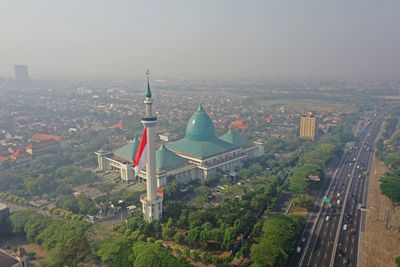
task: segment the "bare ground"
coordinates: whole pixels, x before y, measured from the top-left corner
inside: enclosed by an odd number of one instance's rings
[[[379,183],[380,185],[379,179],[387,169],[382,162],[374,157],[372,164],[368,192],[367,206],[368,210],[366,218],[366,227],[364,247],[362,256],[363,266],[371,267],[390,266],[396,266],[394,262],[394,258],[400,255],[400,233],[397,231],[400,223],[400,208],[394,208],[390,200],[385,196],[380,194]]]

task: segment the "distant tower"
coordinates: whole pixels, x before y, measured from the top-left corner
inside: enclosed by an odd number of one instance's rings
[[[28,69],[27,65],[15,65],[14,68],[15,75],[15,79],[18,84],[25,84],[23,85],[29,84],[30,80],[28,73]]]
[[[317,127],[316,129],[316,117],[312,115],[312,112],[308,112],[307,114],[303,114],[301,117],[300,126],[300,137],[305,138],[310,138],[313,140],[315,139]]]
[[[153,100],[151,98],[152,94],[151,93],[149,82],[149,75],[150,73],[148,69],[146,72],[147,76],[147,86],[146,97],[144,102],[146,106],[146,116],[142,119],[142,123],[147,130],[147,162],[146,166],[147,188],[147,194],[142,195],[140,199],[142,203],[144,218],[145,221],[149,222],[160,219],[162,214],[162,206],[163,196],[164,195],[157,193],[157,180],[156,175],[155,154],[155,150],[154,127],[157,122],[157,117],[153,116],[152,109]]]

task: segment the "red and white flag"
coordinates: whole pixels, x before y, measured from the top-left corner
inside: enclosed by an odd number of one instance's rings
[[[139,145],[138,150],[137,150],[134,162],[134,167],[135,175],[139,175],[137,174],[146,166],[147,160],[147,128],[145,128],[143,134],[142,138]]]

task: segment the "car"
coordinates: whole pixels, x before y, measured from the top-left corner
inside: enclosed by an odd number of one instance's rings
[[[348,177],[351,177],[351,174],[348,174]]]
[[[306,240],[306,237],[304,237],[300,240],[303,242],[307,241]]]
[[[347,229],[347,224],[344,224],[343,226],[343,230],[346,231]]]
[[[328,221],[330,220],[330,216],[326,216],[325,220]]]
[[[357,231],[353,228],[350,229],[350,234],[355,234],[356,232]]]
[[[296,250],[298,254],[299,253],[301,252],[301,246],[298,246]]]
[[[337,193],[337,197],[340,197],[341,195],[341,193]]]

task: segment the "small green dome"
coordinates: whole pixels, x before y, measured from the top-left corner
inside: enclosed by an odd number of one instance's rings
[[[215,129],[212,121],[201,105],[200,105],[196,113],[193,114],[189,120],[189,121],[186,128],[186,132],[185,137],[194,140],[202,141],[215,137]]]

